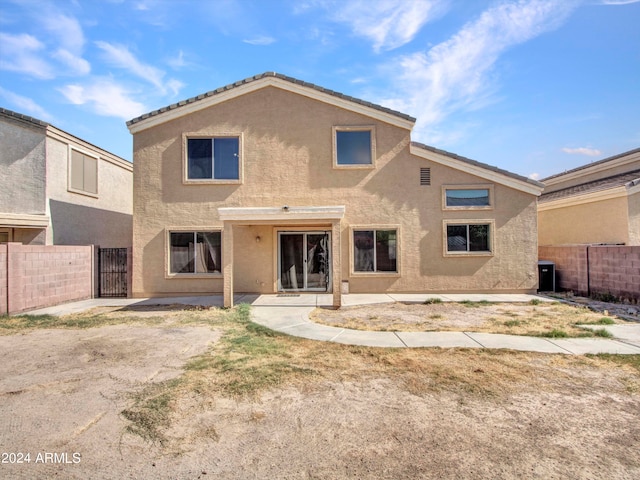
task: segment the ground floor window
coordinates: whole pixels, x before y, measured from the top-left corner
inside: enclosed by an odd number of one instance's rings
[[[171,274],[205,274],[210,273],[219,274],[221,271],[221,231],[203,231],[199,232],[183,231],[179,232],[170,232],[169,261],[170,266],[169,270]]]
[[[353,230],[354,261],[354,272],[397,272],[397,231],[394,229],[380,229],[362,230]]]
[[[447,252],[491,252],[490,231],[490,224],[449,224],[446,226],[447,244]]]

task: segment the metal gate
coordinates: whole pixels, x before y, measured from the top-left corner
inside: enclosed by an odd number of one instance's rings
[[[98,257],[99,279],[99,297],[127,297],[127,248],[100,248]]]

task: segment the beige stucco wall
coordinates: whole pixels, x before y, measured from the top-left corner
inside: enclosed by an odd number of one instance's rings
[[[538,215],[539,245],[548,245],[581,244],[594,243],[629,243],[629,228],[627,218],[628,206],[626,197],[615,198],[559,208],[541,210]]]
[[[627,199],[628,205],[628,245],[636,246],[640,245],[640,192],[636,192],[636,193],[629,195]]]
[[[38,127],[33,127],[6,119],[3,116],[0,120],[0,180],[0,212],[18,214],[45,214],[46,181],[45,160],[45,139],[44,128]]]
[[[46,149],[47,159],[47,213],[51,219],[51,226],[47,230],[47,244],[74,245],[94,244],[103,247],[130,247],[132,242],[133,177],[131,164],[89,144],[58,131],[50,133],[47,139]],[[69,191],[69,146],[98,158],[98,195],[94,196]]]
[[[134,135],[134,256],[133,293],[137,296],[169,294],[222,292],[222,278],[166,278],[166,228],[189,227],[195,230],[223,227],[218,215],[218,207],[263,207],[345,205],[346,211],[341,226],[342,280],[349,280],[350,292],[485,291],[532,291],[537,284],[536,196],[494,183],[495,209],[487,211],[442,211],[442,184],[488,184],[487,180],[411,155],[409,151],[410,132],[377,120],[273,87],[269,87],[139,132]],[[182,185],[182,135],[187,132],[206,135],[243,134],[244,183],[240,185]],[[234,226],[234,291],[239,292],[274,292],[275,262],[278,227],[286,231],[296,227],[288,225]],[[399,229],[400,275],[354,275],[350,272],[351,226],[355,226],[395,226]],[[376,125],[376,169],[332,169],[332,126]],[[448,257],[443,256],[443,222],[444,218],[495,221],[494,256]],[[432,186],[419,186],[420,167],[431,167]],[[307,229],[331,229],[326,222]]]

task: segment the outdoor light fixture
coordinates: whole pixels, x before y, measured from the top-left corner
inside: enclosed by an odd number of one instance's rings
[[[289,207],[288,205],[284,205],[282,208],[285,212],[289,211]]]
[[[261,238],[259,235],[255,237],[255,239],[256,243],[260,243],[261,242]]]

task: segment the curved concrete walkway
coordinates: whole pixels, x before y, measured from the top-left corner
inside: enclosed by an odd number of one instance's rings
[[[388,332],[353,330],[317,324],[309,320],[309,315],[317,306],[332,306],[332,296],[324,294],[286,294],[282,295],[237,295],[234,299],[235,303],[247,303],[252,305],[252,317],[255,322],[274,330],[290,335],[314,340],[335,342],[345,344],[376,347],[449,347],[507,349],[548,353],[577,354],[611,353],[616,354],[640,354],[640,324],[609,325],[603,326],[614,335],[614,339],[594,338],[551,339],[511,335],[468,332]],[[343,306],[389,303],[398,301],[420,303],[429,298],[438,298],[443,301],[530,302],[533,298],[545,302],[556,301],[549,298],[531,295],[454,294],[442,295],[416,294],[352,294],[343,296]],[[92,299],[33,311],[28,314],[42,314],[61,315],[80,312],[97,306],[134,306],[138,307],[177,304],[213,306],[222,306],[222,296],[204,296],[138,299]],[[604,328],[601,326],[584,326],[588,328]]]

